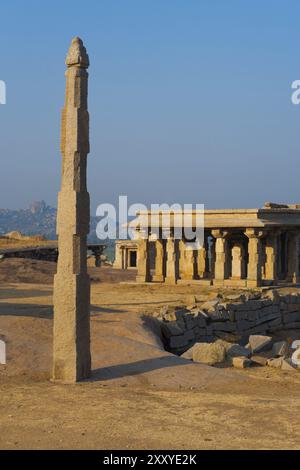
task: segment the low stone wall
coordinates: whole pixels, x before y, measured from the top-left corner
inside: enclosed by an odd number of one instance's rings
[[[240,296],[234,301],[219,299],[212,300],[201,305],[195,305],[185,308],[171,308],[165,307],[153,315],[159,323],[165,348],[169,351],[177,354],[181,354],[197,342],[212,342],[219,338],[235,341],[252,334],[271,334],[282,329],[300,329],[300,294],[280,295],[275,290],[266,292],[261,298],[259,294],[250,297]]]

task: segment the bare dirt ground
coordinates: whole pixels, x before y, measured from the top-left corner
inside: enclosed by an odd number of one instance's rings
[[[188,296],[194,294],[199,297],[215,296],[215,290],[196,287],[145,286],[119,283],[133,278],[134,274],[103,268],[92,268],[92,315],[91,319],[93,372],[91,379],[75,385],[63,385],[51,383],[52,301],[52,280],[56,265],[39,261],[9,259],[0,263],[0,334],[7,341],[8,361],[6,366],[0,366],[0,449],[9,449],[190,449],[300,449],[300,373],[258,367],[242,371],[225,368],[215,368],[193,363],[165,352],[158,335],[145,315],[165,304],[185,304]]]

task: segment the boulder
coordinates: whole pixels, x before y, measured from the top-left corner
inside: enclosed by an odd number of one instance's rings
[[[226,357],[226,350],[221,340],[217,340],[216,342],[212,343],[196,343],[193,347],[193,361],[202,363],[212,365],[224,362]]]
[[[274,356],[275,357],[283,357],[287,356],[288,352],[288,343],[285,341],[274,342],[272,349],[272,353]]]
[[[249,343],[252,353],[256,353],[264,351],[266,351],[272,348],[272,337],[264,335],[250,335],[249,338]]]

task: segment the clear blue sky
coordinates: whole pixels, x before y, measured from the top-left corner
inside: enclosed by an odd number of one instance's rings
[[[0,188],[0,207],[16,208],[25,207],[33,200],[45,199],[48,204],[55,205],[59,187],[61,159],[59,149],[60,112],[64,99],[64,59],[72,37],[78,34],[83,40],[91,57],[89,97],[91,150],[89,157],[89,187],[93,211],[100,202],[115,202],[119,194],[127,194],[130,202],[155,203],[164,202],[203,203],[208,207],[258,207],[265,201],[300,202],[299,168],[300,154],[300,106],[291,105],[291,82],[300,78],[300,1],[252,0],[102,0],[71,1],[2,0],[0,10],[1,21],[0,36],[1,60],[0,79],[7,82],[7,105],[0,107],[0,153],[1,157]]]

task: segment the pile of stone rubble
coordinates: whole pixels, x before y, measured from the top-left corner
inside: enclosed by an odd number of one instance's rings
[[[219,339],[212,343],[197,343],[185,352],[181,357],[209,365],[226,364],[240,369],[252,366],[267,366],[275,368],[279,368],[287,371],[300,370],[300,348],[292,349],[287,341],[281,341],[273,342],[272,337],[263,335],[250,335],[246,346],[236,343],[231,343],[227,341]]]
[[[193,360],[206,363],[216,363],[229,362],[236,366],[246,367],[254,362],[275,367],[288,367],[293,352],[288,344],[274,343],[271,336],[276,332],[286,330],[299,330],[299,340],[300,338],[300,294],[296,293],[281,296],[276,290],[270,290],[263,293],[249,293],[245,295],[229,295],[225,298],[219,296],[209,301],[198,303],[195,298],[193,304],[185,308],[165,306],[153,314],[160,327],[162,337],[166,350]],[[202,356],[215,354],[219,350],[218,361],[203,360]],[[262,340],[263,347],[253,346],[253,342]],[[264,353],[262,357],[255,357],[259,351]]]

